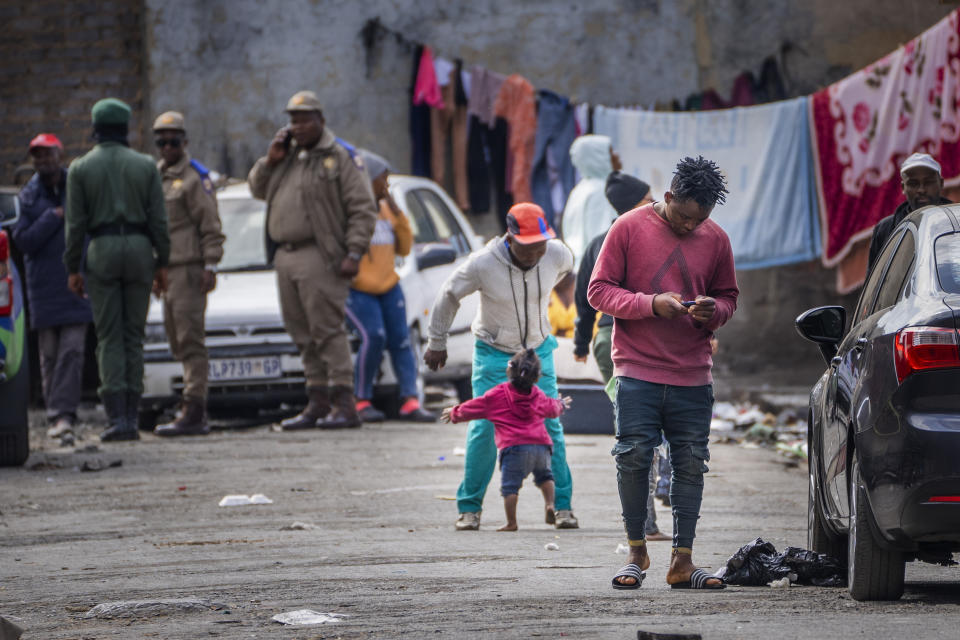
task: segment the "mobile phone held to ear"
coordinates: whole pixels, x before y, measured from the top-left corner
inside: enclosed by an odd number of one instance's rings
[[[289,150],[293,136],[292,131],[287,127],[284,138],[283,143],[283,148]]]
[[[693,300],[689,300],[691,301],[682,301],[681,304],[683,307],[687,307],[688,308],[695,305],[697,301]]]

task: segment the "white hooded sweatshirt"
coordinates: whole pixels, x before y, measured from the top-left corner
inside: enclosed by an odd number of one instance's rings
[[[572,250],[575,262],[574,271],[578,268],[586,247],[593,238],[607,231],[617,216],[616,212],[605,196],[605,187],[606,179],[613,170],[610,157],[611,140],[608,136],[591,134],[578,137],[571,146],[570,153],[572,162],[582,178],[571,192],[563,212],[560,227],[562,239]]]

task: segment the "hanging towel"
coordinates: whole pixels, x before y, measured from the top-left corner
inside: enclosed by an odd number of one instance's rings
[[[439,86],[431,51],[428,46],[423,46],[418,72],[414,89],[413,105],[421,105],[425,104],[431,107],[442,109],[444,105]]]
[[[729,235],[738,270],[782,265],[814,259],[819,249],[807,113],[808,97],[778,103],[705,112],[648,112],[596,107],[594,119],[597,132],[609,135],[623,163],[623,171],[650,183],[654,197],[659,199],[669,188],[676,165],[684,157],[701,155],[716,162],[727,177],[729,193],[725,204],[716,208],[710,217]]]
[[[960,108],[960,55],[957,43],[960,38],[960,11],[954,11],[927,31],[877,62],[811,96],[810,103],[814,152],[817,163],[816,183],[824,232],[823,263],[827,266],[836,265],[848,255],[858,240],[870,237],[873,227],[880,219],[891,214],[903,199],[899,168],[905,158],[915,152],[928,152],[940,162],[946,184],[960,183]]]
[[[513,74],[505,80],[497,96],[494,106],[495,115],[505,118],[509,127],[508,142],[509,190],[515,202],[533,202],[530,181],[537,123],[535,90],[532,84],[519,74]]]

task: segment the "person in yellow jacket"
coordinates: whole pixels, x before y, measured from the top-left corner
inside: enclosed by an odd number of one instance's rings
[[[418,368],[410,340],[404,295],[394,266],[396,257],[409,255],[412,247],[413,236],[409,220],[390,195],[386,183],[391,167],[384,158],[365,150],[359,151],[373,186],[373,191],[379,207],[379,215],[368,251],[361,259],[358,273],[351,286],[345,311],[348,324],[360,337],[361,341],[354,368],[356,407],[363,422],[383,421],[385,415],[372,405],[373,385],[381,364],[384,349],[389,351],[394,371],[397,377],[401,399],[400,419],[433,423],[437,417],[420,406],[417,384]]]

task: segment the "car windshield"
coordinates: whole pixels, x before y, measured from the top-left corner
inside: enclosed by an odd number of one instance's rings
[[[937,237],[935,244],[935,252],[938,274],[941,286],[944,292],[951,293],[960,293],[960,232]]]
[[[223,257],[218,267],[219,271],[243,271],[266,270],[270,268],[267,264],[264,231],[266,207],[264,202],[251,198],[223,198],[218,201],[219,213],[225,238]]]

